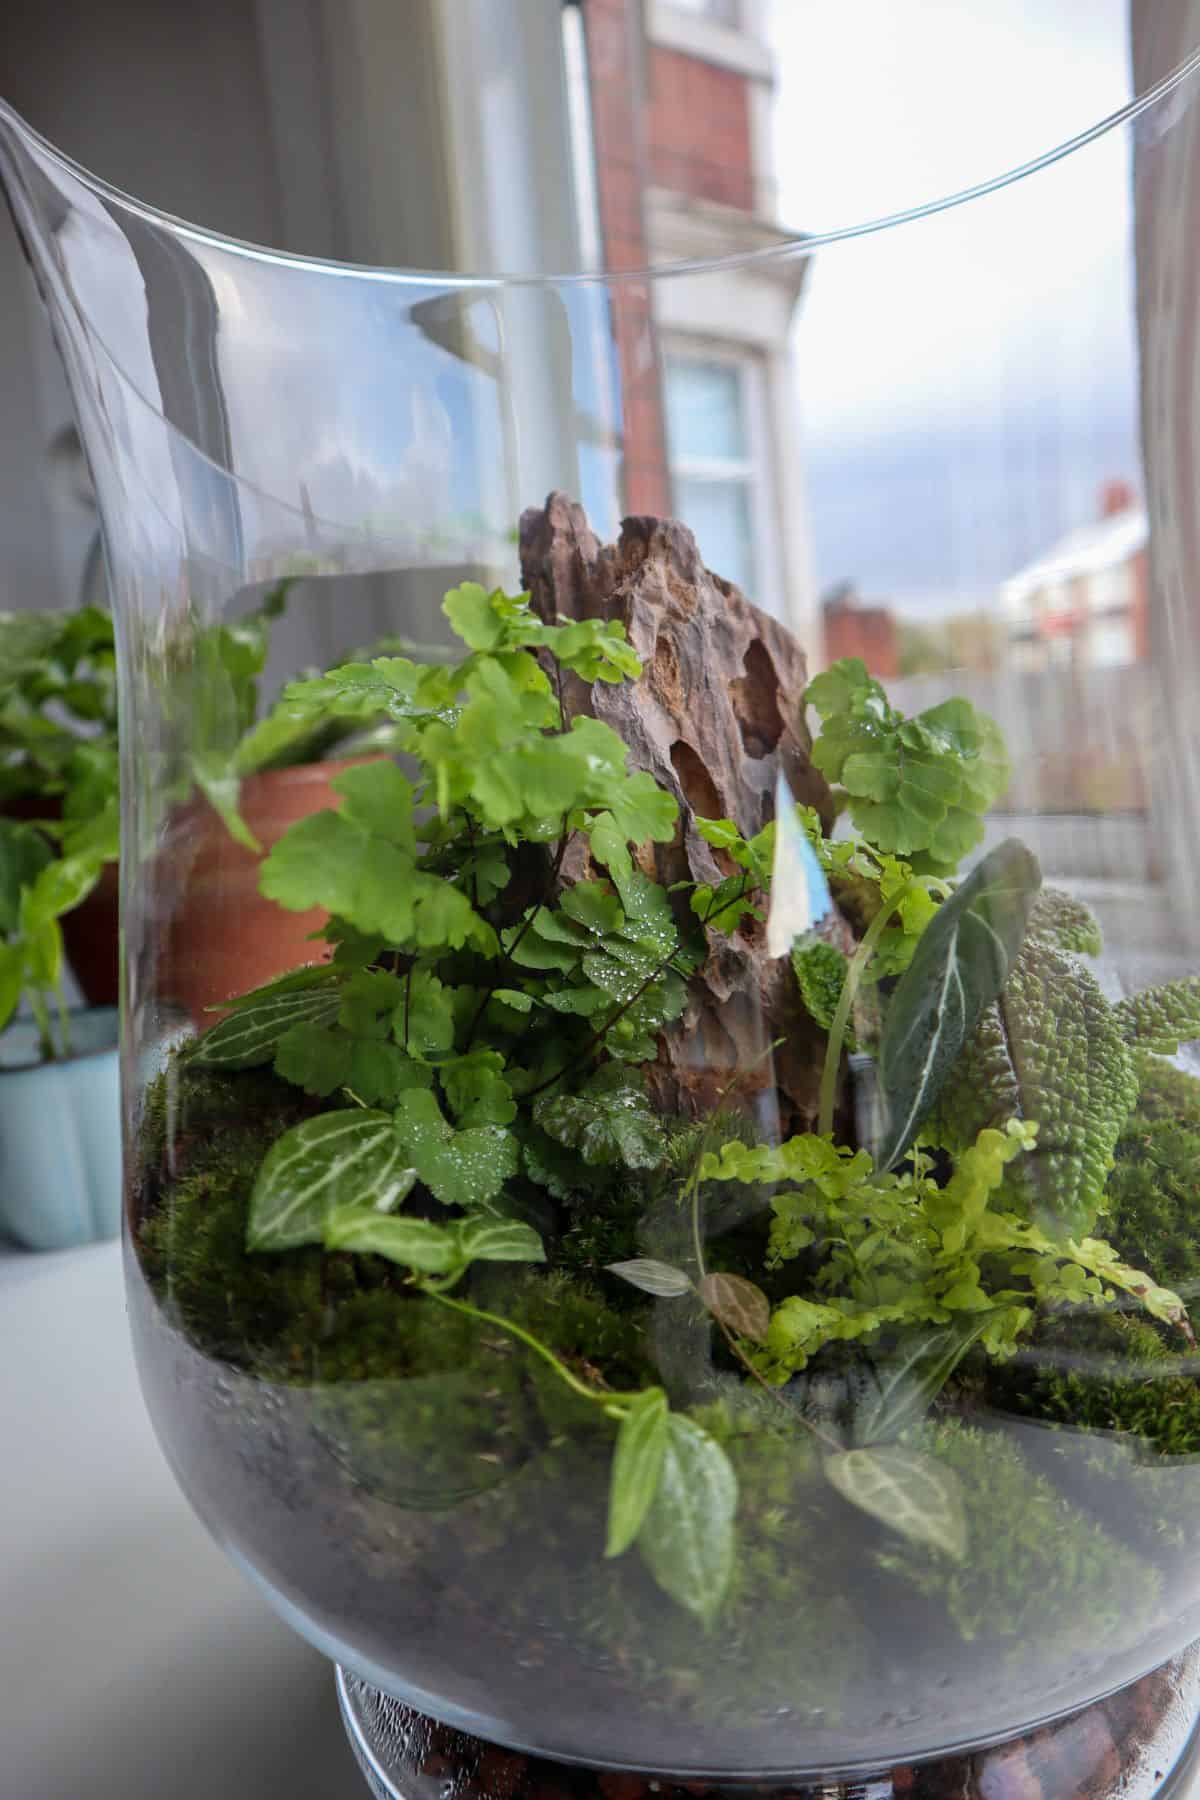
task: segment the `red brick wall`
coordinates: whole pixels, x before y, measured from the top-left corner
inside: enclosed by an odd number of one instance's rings
[[[644,111],[638,76],[641,57],[638,0],[588,0],[584,13],[589,65],[598,198],[606,266],[613,269],[643,268],[648,264],[643,204],[646,170]],[[649,288],[645,282],[618,282],[612,288],[613,327],[620,366],[624,432],[623,501],[628,512],[664,515],[670,512],[670,492],[660,380]]]
[[[649,59],[648,131],[650,176],[654,184],[693,197],[752,211],[755,204],[749,109],[749,83],[745,76],[673,49],[651,47]]]
[[[823,609],[823,639],[825,661],[831,663],[843,657],[860,657],[872,675],[880,679],[896,678],[899,673],[898,638],[894,616],[886,607],[850,606],[826,603]]]

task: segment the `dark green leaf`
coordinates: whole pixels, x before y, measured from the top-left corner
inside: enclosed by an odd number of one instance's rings
[[[734,1562],[734,1521],[738,1493],[736,1476],[721,1446],[692,1419],[670,1412],[659,1480],[636,1542],[656,1581],[670,1596],[709,1626],[714,1622],[728,1586]]]
[[[1009,839],[993,850],[940,908],[924,932],[890,1002],[879,1051],[879,1086],[884,1125],[875,1160],[880,1170],[892,1166],[908,1149],[953,1063],[988,1006],[1001,991],[1018,954],[1041,879],[1037,861],[1018,841]]]
[[[993,1318],[990,1312],[966,1315],[945,1326],[916,1327],[899,1345],[887,1361],[872,1371],[873,1380],[854,1410],[853,1433],[857,1445],[868,1446],[898,1435],[924,1417],[948,1379]]]
[[[610,1064],[601,1069],[577,1095],[548,1093],[534,1102],[533,1117],[542,1130],[559,1142],[577,1150],[590,1163],[640,1169],[658,1168],[664,1155],[664,1143],[660,1124],[648,1103],[643,1085],[636,1077]]]
[[[931,1547],[959,1562],[965,1558],[968,1545],[968,1527],[960,1483],[953,1470],[929,1456],[893,1447],[849,1450],[826,1458],[824,1469],[828,1480],[847,1501],[913,1541]]]
[[[606,1556],[611,1558],[623,1554],[636,1539],[658,1486],[667,1445],[669,1409],[665,1391],[654,1387],[640,1394],[630,1403],[620,1423],[610,1477]]]

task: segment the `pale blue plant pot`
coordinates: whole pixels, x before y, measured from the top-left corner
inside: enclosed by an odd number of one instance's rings
[[[16,1020],[0,1037],[0,1231],[32,1250],[62,1249],[115,1237],[120,1230],[122,1182],[117,1008],[95,1008],[71,1013],[73,1057],[50,1062],[40,1060],[36,1030],[30,1021]]]

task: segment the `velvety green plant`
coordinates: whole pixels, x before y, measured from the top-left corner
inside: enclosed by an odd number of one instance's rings
[[[688,984],[723,937],[767,918],[780,841],[774,823],[747,840],[730,820],[691,821],[732,870],[719,881],[663,890],[638,865],[645,846],[675,838],[678,807],[602,721],[566,713],[561,674],[618,685],[642,672],[620,625],[594,620],[547,626],[527,602],[468,583],[448,594],[443,609],[467,653],[453,665],[392,656],[351,663],[287,688],[276,717],[297,733],[320,730],[329,715],[385,720],[388,743],[408,761],[365,763],[338,778],[339,806],[294,825],[262,863],[261,890],[287,909],[327,911],[333,959],[244,996],[187,1054],[192,1070],[227,1074],[265,1066],[322,1105],[270,1144],[250,1194],[245,1241],[250,1254],[340,1252],[397,1265],[419,1301],[511,1339],[613,1435],[606,1550],[617,1558],[635,1545],[661,1588],[711,1625],[734,1573],[738,1480],[721,1441],[656,1383],[613,1389],[589,1362],[573,1364],[517,1316],[479,1302],[476,1280],[494,1263],[553,1264],[569,1204],[596,1192],[676,1188],[675,1215],[691,1246],[680,1258],[620,1257],[611,1268],[625,1285],[707,1316],[732,1370],[814,1444],[826,1482],[855,1507],[952,1562],[967,1553],[966,1513],[955,1475],[910,1434],[972,1343],[1003,1357],[1042,1305],[1135,1295],[1164,1320],[1182,1320],[1181,1303],[1096,1238],[1059,1234],[1001,1201],[1009,1170],[1036,1153],[1040,1121],[1022,1108],[936,1159],[927,1142],[947,1083],[1018,967],[1033,921],[1079,939],[1088,923],[1042,894],[1036,861],[1017,843],[1000,845],[961,883],[949,878],[1008,776],[996,728],[961,700],[905,721],[857,663],[839,664],[808,691],[823,720],[813,759],[844,786],[856,835],[834,843],[798,808],[809,849],[862,934],[852,957],[817,936],[794,948],[798,996],[828,1035],[817,1131],[775,1147],[745,1142],[718,1107],[693,1133],[688,1167],[676,1167],[670,1127],[652,1106],[644,1072],[687,1005]],[[857,995],[883,986],[878,1054],[880,1125],[873,1153],[834,1141],[835,1092]],[[848,1431],[819,1421],[780,1393],[824,1347],[853,1338],[871,1348],[874,1386]],[[740,1216],[771,1215],[757,1279],[707,1262],[705,1221],[727,1184],[737,1184]]]
[[[988,1007],[941,1091],[936,1134],[951,1149],[970,1141],[982,1128],[1015,1118],[1039,1121],[1037,1150],[1006,1178],[1010,1200],[1053,1233],[1085,1235],[1102,1210],[1117,1143],[1138,1096],[1137,1051],[1175,1052],[1180,1042],[1200,1036],[1200,980],[1191,978],[1154,988],[1111,1005],[1075,951],[1082,944],[1099,948],[1098,926],[1083,924],[1079,902],[1036,911],[1000,1003]]]

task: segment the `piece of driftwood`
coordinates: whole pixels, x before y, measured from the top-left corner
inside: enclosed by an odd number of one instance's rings
[[[672,845],[646,845],[638,855],[645,871],[666,886],[685,880],[717,882],[735,867],[696,832],[693,817],[731,818],[748,837],[774,816],[777,775],[781,769],[795,798],[831,817],[830,789],[812,764],[801,698],[808,678],[804,651],[790,632],[704,566],[692,533],[678,521],[627,517],[616,545],[601,546],[578,503],[552,492],[543,508],[525,511],[519,528],[522,575],[536,609],[547,621],[586,618],[621,620],[644,666],[638,683],[592,686],[568,676],[562,697],[570,715],[589,713],[611,726],[630,748],[632,765],[650,772],[680,803],[680,826]],[[815,1121],[824,1038],[801,1005],[788,960],[767,957],[762,926],[748,920],[733,937],[715,937],[709,960],[692,984],[688,1012],[665,1039],[649,1079],[660,1105],[674,1112],[701,1113],[741,1073],[741,1098],[770,1113],[761,1123],[784,1132],[810,1128]],[[563,872],[574,879],[586,871],[586,843],[580,838]],[[784,1040],[772,1058],[762,1054],[775,1039]]]

